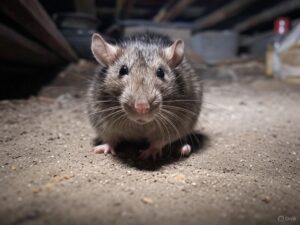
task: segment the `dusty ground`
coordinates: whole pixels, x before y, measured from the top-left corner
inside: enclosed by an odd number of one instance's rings
[[[134,156],[116,157],[92,154],[90,143],[93,133],[85,114],[84,101],[79,82],[70,87],[60,80],[40,93],[42,97],[25,100],[4,101],[0,102],[0,167],[0,224],[164,224],[300,224],[300,92],[299,87],[257,77],[249,79],[237,77],[232,78],[221,81],[207,81],[204,107],[197,130],[202,134],[200,149],[187,158],[165,158],[153,163],[138,162]],[[60,77],[66,77],[63,72]]]

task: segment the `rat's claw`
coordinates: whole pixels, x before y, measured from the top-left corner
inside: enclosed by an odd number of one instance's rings
[[[96,146],[93,148],[94,152],[94,153],[98,154],[102,154],[107,155],[108,153],[112,153],[110,154],[114,155],[116,154],[114,150],[111,145],[107,144],[104,144]]]
[[[191,146],[188,144],[186,144],[180,148],[180,152],[181,156],[185,156],[186,157],[190,155],[191,151]]]

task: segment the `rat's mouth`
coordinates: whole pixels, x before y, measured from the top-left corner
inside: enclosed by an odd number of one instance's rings
[[[140,124],[144,124],[148,122],[147,121],[143,119],[137,119],[136,122]]]
[[[140,124],[145,124],[150,122],[153,121],[154,118],[153,117],[149,115],[149,116],[138,117],[134,116],[130,119],[133,120],[135,123]]]
[[[132,115],[128,115],[128,118],[132,121],[136,123],[141,125],[149,123],[153,121],[154,120],[154,116],[152,115],[134,115],[130,114]]]

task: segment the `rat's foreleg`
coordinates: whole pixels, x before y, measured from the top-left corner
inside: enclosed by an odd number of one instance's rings
[[[117,142],[113,140],[108,140],[110,141],[103,141],[102,144],[98,145],[93,148],[94,153],[98,154],[102,154],[107,155],[108,153],[112,153],[110,154],[114,155],[116,154],[114,148],[116,147],[117,143]]]
[[[163,146],[164,146],[162,142],[160,141],[156,141],[158,142],[154,142],[150,143],[150,147],[147,149],[143,151],[142,152],[139,156],[139,159],[144,160],[145,160],[151,157],[151,158],[155,160],[157,157],[161,157],[162,151]]]

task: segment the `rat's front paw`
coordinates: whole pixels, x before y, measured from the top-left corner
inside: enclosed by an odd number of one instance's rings
[[[102,145],[95,146],[93,149],[94,153],[98,154],[102,154],[107,155],[105,154],[112,153],[110,154],[114,155],[116,154],[113,148],[110,144],[100,144]]]
[[[190,155],[191,151],[191,146],[188,144],[186,144],[180,148],[179,151],[179,152],[181,156],[185,156],[186,157]]]

